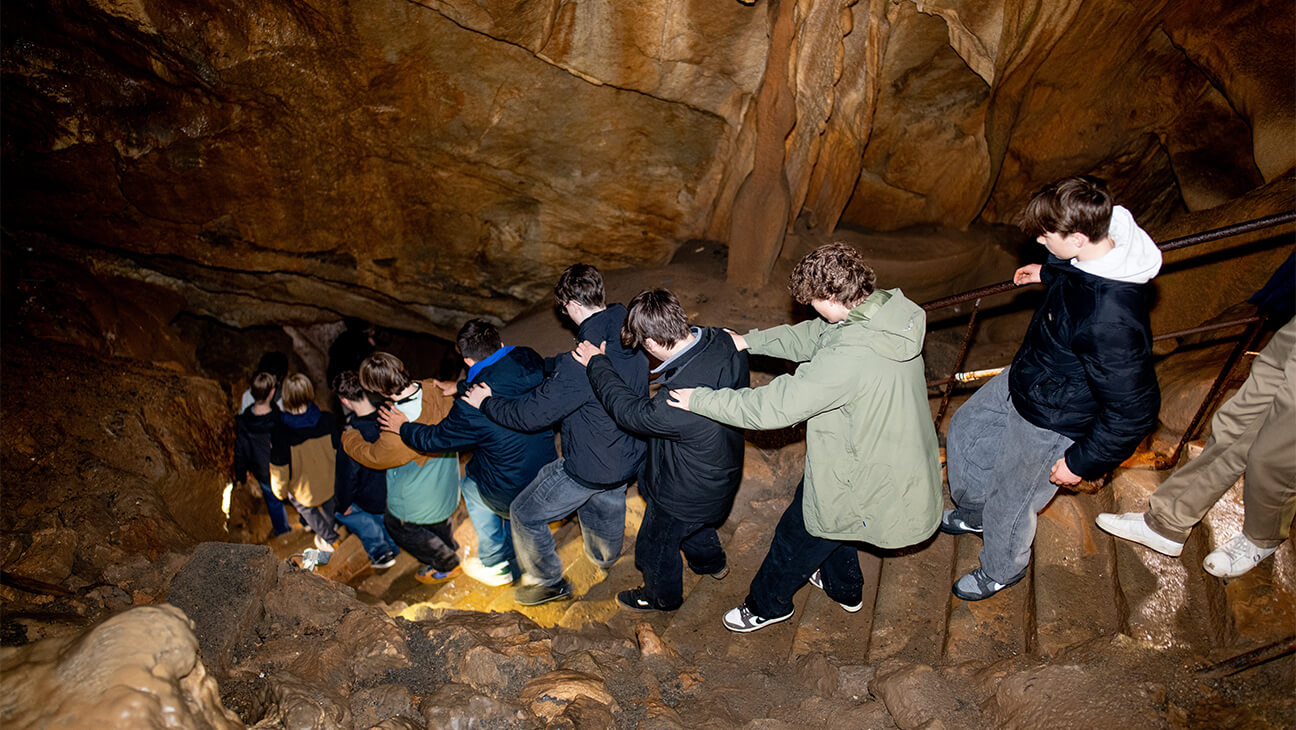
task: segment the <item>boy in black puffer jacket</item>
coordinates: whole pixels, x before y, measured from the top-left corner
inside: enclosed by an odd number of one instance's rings
[[[1022,580],[1029,565],[1038,516],[1059,488],[1100,477],[1127,459],[1155,425],[1161,399],[1154,371],[1148,310],[1154,293],[1150,280],[1159,272],[1162,254],[1125,208],[1115,206],[1104,182],[1088,176],[1068,178],[1042,189],[1028,204],[1020,226],[1049,250],[1049,261],[1017,269],[1015,284],[1044,283],[1047,290],[1011,366],[977,391],[953,416],[947,440],[947,463],[951,496],[958,508],[944,512],[940,530],[951,534],[974,533],[984,538],[979,567],[955,581],[952,593],[965,600],[982,600]]]

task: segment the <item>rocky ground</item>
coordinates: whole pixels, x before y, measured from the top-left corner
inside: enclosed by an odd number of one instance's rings
[[[794,619],[745,636],[723,630],[718,617],[742,599],[803,465],[804,444],[798,431],[750,435],[741,495],[722,533],[733,569],[724,581],[689,575],[685,605],[676,613],[631,613],[616,608],[615,592],[639,583],[630,555],[643,503],[631,492],[625,557],[605,573],[582,558],[576,522],[555,526],[577,600],[533,608],[516,607],[507,588],[484,588],[464,576],[433,587],[416,583],[408,555],[387,571],[372,572],[353,537],[317,572],[302,571],[293,557],[311,542],[302,530],[263,544],[269,527],[250,492],[234,488],[223,511],[230,438],[226,403],[236,385],[188,374],[219,341],[207,338],[197,352],[121,334],[105,339],[101,309],[73,307],[71,295],[61,308],[87,322],[76,345],[7,334],[4,352],[3,509],[0,596],[0,721],[7,727],[515,728],[1072,727],[1285,727],[1296,714],[1296,663],[1290,655],[1231,676],[1211,665],[1289,636],[1296,627],[1296,559],[1291,544],[1243,578],[1223,584],[1199,569],[1202,556],[1236,529],[1241,509],[1235,493],[1197,530],[1180,560],[1112,540],[1092,526],[1096,512],[1139,509],[1165,474],[1153,470],[1151,454],[1168,452],[1214,374],[1221,348],[1185,343],[1158,363],[1166,404],[1160,431],[1099,495],[1061,494],[1042,516],[1033,570],[1024,582],[987,602],[969,604],[950,597],[948,584],[976,561],[977,538],[941,536],[902,552],[860,552],[867,583],[864,611],[850,615],[812,586],[799,592]],[[699,244],[662,269],[610,274],[611,298],[624,300],[648,285],[674,288],[696,322],[746,328],[798,318],[778,289],[727,291],[718,286],[725,252]],[[919,301],[939,295],[933,277],[956,289],[992,283],[1017,254],[972,235],[939,257],[914,260],[925,239],[910,240],[907,256],[877,255],[883,286],[902,285]],[[506,341],[556,353],[572,340],[545,304],[505,330]],[[986,324],[969,366],[1003,365],[1015,342],[1011,315]],[[935,325],[929,340],[929,371],[941,377],[952,362],[963,327]],[[59,320],[33,298],[25,310],[35,322]],[[456,515],[459,542],[472,545],[471,525]],[[779,371],[778,363],[758,362],[758,382]],[[191,320],[188,333],[214,331]]]

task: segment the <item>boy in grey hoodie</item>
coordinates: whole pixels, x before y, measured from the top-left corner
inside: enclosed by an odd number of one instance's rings
[[[1068,178],[1043,188],[1026,206],[1020,226],[1050,251],[1047,263],[1026,265],[1015,272],[1015,284],[1042,283],[1048,288],[1011,365],[975,393],[953,416],[947,440],[947,465],[951,496],[957,507],[943,513],[940,530],[951,534],[976,533],[984,539],[979,566],[953,584],[953,594],[967,601],[982,600],[1020,581],[1026,575],[1039,514],[1060,487],[1076,486],[1082,479],[1096,479],[1120,464],[1153,429],[1161,403],[1155,375],[1148,311],[1154,292],[1150,281],[1161,268],[1161,252],[1126,209],[1114,205],[1104,180],[1085,176]]]

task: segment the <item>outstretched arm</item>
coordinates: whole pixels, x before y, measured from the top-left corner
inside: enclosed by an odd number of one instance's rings
[[[680,433],[670,420],[669,408],[660,401],[636,393],[623,381],[606,356],[596,353],[588,361],[587,373],[595,395],[616,423],[624,429],[645,435],[671,439],[679,439]]]

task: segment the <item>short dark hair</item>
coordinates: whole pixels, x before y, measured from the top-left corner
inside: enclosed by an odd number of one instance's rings
[[[603,277],[596,267],[582,263],[576,263],[564,270],[553,290],[558,306],[564,307],[570,300],[587,307],[597,308],[605,306],[605,293]]]
[[[385,396],[397,394],[403,391],[409,386],[411,379],[407,373],[401,360],[393,355],[385,352],[375,352],[367,357],[361,364],[358,373],[359,382],[364,389]]]
[[[362,385],[356,371],[348,370],[339,373],[334,377],[331,386],[338,398],[356,402],[364,400],[374,403]]]
[[[314,401],[315,395],[315,389],[313,384],[307,376],[301,373],[295,373],[285,378],[283,392],[283,405],[285,410],[290,411],[305,407]]]
[[[641,346],[649,337],[662,347],[670,347],[690,334],[685,312],[675,295],[667,289],[654,289],[641,292],[630,301],[621,336],[622,344],[628,348]]]
[[[798,262],[789,278],[788,290],[796,301],[802,304],[809,304],[815,300],[830,300],[852,308],[865,299],[875,290],[876,273],[857,250],[843,242],[833,242],[820,247],[805,256]]]
[[[461,356],[476,361],[484,360],[502,347],[502,343],[498,329],[488,321],[481,319],[472,319],[465,323],[459,331],[456,340],[456,346]]]
[[[1047,233],[1055,233],[1063,236],[1077,232],[1085,235],[1093,241],[1099,241],[1107,236],[1110,228],[1113,205],[1112,196],[1105,181],[1096,177],[1086,175],[1068,177],[1046,186],[1033,196],[1019,217],[1018,225],[1028,236],[1037,237]]]
[[[251,377],[249,385],[250,392],[255,402],[263,402],[269,399],[273,394],[278,383],[278,380],[274,374],[265,371],[256,373]]]

